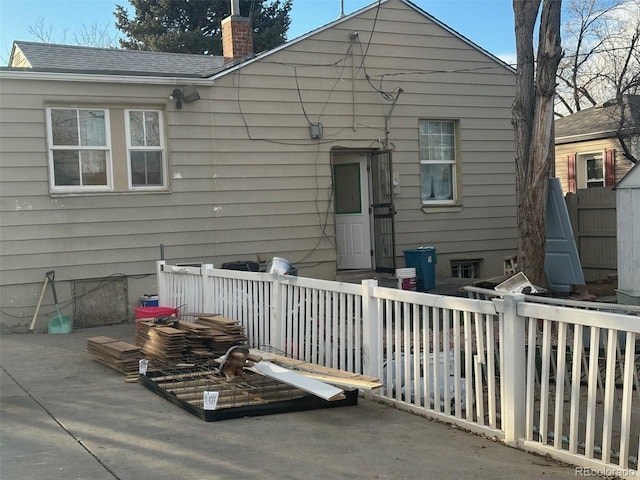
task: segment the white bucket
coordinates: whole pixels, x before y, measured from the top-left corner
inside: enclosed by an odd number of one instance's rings
[[[286,259],[279,257],[273,257],[270,261],[266,272],[270,273],[285,274],[292,268],[290,262]]]
[[[401,268],[396,270],[395,274],[398,281],[398,289],[405,290],[409,290],[416,291],[416,268]]]

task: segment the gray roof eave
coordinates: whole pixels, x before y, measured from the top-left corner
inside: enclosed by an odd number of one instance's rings
[[[178,85],[189,84],[205,86],[212,86],[214,82],[212,77],[207,78],[188,76],[139,75],[106,74],[103,72],[99,73],[81,72],[66,72],[51,70],[38,70],[30,68],[16,69],[18,68],[0,67],[0,78],[13,79],[52,81],[67,81],[84,82],[117,83],[149,84],[168,85]]]
[[[615,130],[605,130],[607,131],[594,132],[572,135],[555,137],[555,144],[567,144],[600,139],[613,138],[617,137],[618,132]],[[640,129],[636,128],[626,129],[619,134],[624,137],[640,133]]]
[[[616,130],[607,130],[609,131],[594,132],[583,134],[572,135],[559,137],[555,137],[555,144],[566,144],[607,138],[611,138],[616,136]]]

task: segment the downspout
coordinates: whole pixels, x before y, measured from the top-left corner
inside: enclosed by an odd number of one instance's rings
[[[240,15],[239,0],[231,0],[231,16],[238,16]]]

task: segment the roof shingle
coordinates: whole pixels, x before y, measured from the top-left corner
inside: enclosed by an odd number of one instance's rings
[[[598,105],[555,120],[555,131],[556,143],[562,143],[562,138],[569,142],[568,137],[587,136],[601,138],[613,136],[619,127],[620,113],[620,107],[617,102],[613,101]],[[640,127],[640,95],[624,95],[625,123],[623,130],[630,132],[637,132]]]
[[[33,69],[75,73],[101,73],[106,74],[171,76],[186,77],[207,77],[225,68],[224,57],[203,55],[116,49],[16,41],[13,48],[19,48]]]

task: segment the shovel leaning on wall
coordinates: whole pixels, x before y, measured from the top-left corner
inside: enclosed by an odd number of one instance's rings
[[[33,333],[35,325],[41,305],[48,283],[48,276],[47,276],[49,272],[45,275],[45,278],[42,289],[36,308],[32,321],[29,328],[29,333]]]
[[[46,272],[46,276],[51,286],[55,304],[56,311],[56,315],[49,320],[48,329],[48,334],[63,333],[71,333],[73,321],[71,316],[67,315],[62,315],[60,312],[57,297],[55,286],[55,271]]]

